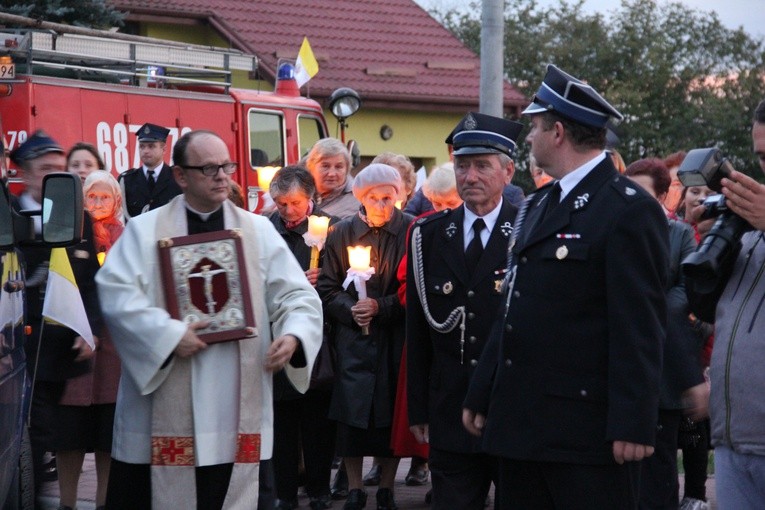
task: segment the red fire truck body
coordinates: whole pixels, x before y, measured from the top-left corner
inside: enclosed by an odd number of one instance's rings
[[[138,146],[135,134],[140,126],[147,122],[164,126],[170,130],[165,158],[169,163],[174,143],[186,132],[197,129],[208,129],[220,135],[227,143],[232,159],[240,164],[233,178],[244,189],[247,208],[256,212],[261,206],[259,198],[262,193],[258,185],[258,169],[267,166],[277,167],[297,163],[317,140],[327,136],[327,125],[320,105],[314,100],[301,97],[293,80],[278,81],[275,92],[231,88],[208,81],[192,80],[175,84],[162,77],[142,81],[143,86],[48,76],[41,75],[34,64],[35,74],[21,74],[17,65],[12,77],[0,80],[0,115],[2,119],[7,150],[12,151],[37,129],[43,129],[66,149],[79,141],[89,142],[96,146],[107,168],[115,175],[140,165]],[[20,170],[11,166],[10,174],[15,183],[14,191],[18,191]]]

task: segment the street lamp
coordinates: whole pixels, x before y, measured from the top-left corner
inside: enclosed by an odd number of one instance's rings
[[[341,141],[345,144],[345,130],[346,124],[345,120],[356,113],[359,109],[361,105],[361,99],[358,93],[353,89],[346,87],[342,87],[337,89],[330,95],[328,100],[330,109],[332,113],[337,119],[340,125],[341,133]]]

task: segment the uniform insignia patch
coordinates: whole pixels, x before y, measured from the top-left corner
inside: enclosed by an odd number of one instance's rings
[[[632,196],[636,194],[636,190],[633,188],[629,187],[625,187],[625,191],[626,195],[631,196]]]
[[[465,130],[474,130],[477,126],[477,122],[473,116],[469,113],[468,113],[464,121],[463,127],[464,125]]]
[[[449,226],[445,229],[446,235],[450,238],[452,238],[456,234],[457,228],[454,222],[453,222],[449,224]]]
[[[449,294],[453,291],[453,285],[451,281],[448,281],[443,284],[443,290],[444,294],[448,295]]]
[[[500,227],[500,229],[504,237],[509,238],[512,233],[513,229],[512,225],[509,221],[505,221]]]
[[[568,248],[564,245],[562,245],[556,250],[555,254],[557,259],[562,260],[566,258],[569,252]]]
[[[587,203],[589,199],[589,193],[585,193],[585,194],[578,196],[574,202],[574,208],[577,210],[585,206]]]

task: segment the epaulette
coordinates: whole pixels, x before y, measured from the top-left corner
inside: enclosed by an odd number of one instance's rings
[[[630,179],[619,174],[612,179],[610,184],[624,200],[629,202],[639,198],[643,198],[647,196],[647,192],[639,185]]]
[[[444,210],[430,214],[419,216],[415,221],[416,226],[422,226],[433,221],[445,217],[453,211],[450,209],[444,209]]]
[[[119,181],[125,177],[134,173],[140,169],[140,167],[136,168],[133,168],[125,171],[118,175],[117,180]]]

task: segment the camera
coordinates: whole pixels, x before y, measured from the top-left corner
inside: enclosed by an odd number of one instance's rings
[[[712,292],[718,283],[721,276],[721,270],[731,258],[735,257],[741,246],[740,239],[743,234],[752,229],[748,222],[728,209],[723,195],[716,195],[707,198],[704,202],[705,208],[703,218],[718,218],[695,252],[689,255],[682,263],[682,268],[686,277],[693,282],[696,290],[701,293]],[[684,186],[706,186],[719,193],[721,189],[721,180],[729,176],[733,168],[729,161],[724,157],[719,149],[712,148],[690,150],[678,170],[678,177]]]

